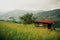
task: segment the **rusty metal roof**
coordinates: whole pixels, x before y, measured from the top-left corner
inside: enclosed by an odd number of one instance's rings
[[[37,20],[34,22],[42,23],[46,23],[50,24],[54,22],[51,20]]]

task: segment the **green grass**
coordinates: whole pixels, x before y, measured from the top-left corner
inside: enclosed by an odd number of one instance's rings
[[[51,31],[46,28],[37,28],[33,25],[35,24],[25,24],[27,25],[22,24],[12,23],[13,22],[0,21],[0,40],[60,40],[60,32],[54,31],[55,30]]]

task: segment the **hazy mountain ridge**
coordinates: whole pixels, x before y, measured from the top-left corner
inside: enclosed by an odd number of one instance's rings
[[[11,11],[6,13],[7,14],[1,15],[0,16],[0,20],[8,20],[10,16],[11,17],[14,17],[17,21],[20,15],[21,16],[27,13],[33,13],[36,18],[37,16],[37,19],[56,19],[60,18],[60,9],[53,9],[55,10],[45,11],[39,11],[41,10],[34,11],[30,11],[18,10]]]
[[[16,19],[19,17],[17,16],[22,16],[24,14],[28,12],[21,10],[15,10],[13,11],[8,12],[5,14],[0,16],[0,19],[3,19],[8,20],[10,16],[11,17],[14,17]]]
[[[15,11],[11,11],[4,14],[5,15],[0,15],[0,20],[9,20],[9,17],[14,17],[17,21],[19,18],[19,16],[21,16],[27,13],[31,13],[35,14],[39,12],[38,11],[34,11],[30,10],[29,11],[19,10],[13,10]]]
[[[53,10],[41,12],[37,14],[34,15],[38,18],[36,19],[53,19],[60,18],[60,9],[56,9],[54,10]]]

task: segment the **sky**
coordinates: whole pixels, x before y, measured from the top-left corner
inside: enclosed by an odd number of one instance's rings
[[[17,9],[22,10],[47,10],[56,9],[60,9],[60,0],[0,0],[0,12],[5,12],[15,10]]]

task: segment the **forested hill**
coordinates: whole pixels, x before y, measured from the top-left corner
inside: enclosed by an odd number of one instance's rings
[[[54,9],[56,10],[44,11],[36,14],[34,15],[38,18],[36,19],[47,19],[51,20],[49,19],[54,20],[60,20],[60,9]]]

